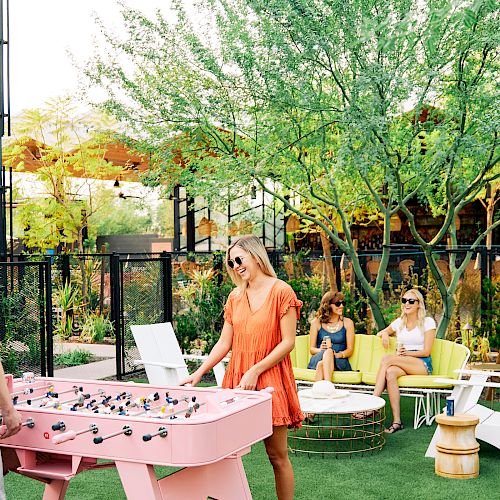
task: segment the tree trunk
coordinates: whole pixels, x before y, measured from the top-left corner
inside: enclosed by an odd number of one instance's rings
[[[326,272],[331,291],[338,291],[336,281],[335,270],[333,264],[331,252],[331,244],[330,240],[327,235],[326,236],[322,230],[320,233],[325,264]]]

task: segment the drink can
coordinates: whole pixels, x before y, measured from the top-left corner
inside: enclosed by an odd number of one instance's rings
[[[454,416],[454,399],[451,397],[447,397],[446,400],[446,415],[449,416]]]
[[[22,375],[22,381],[25,383],[33,383],[35,380],[35,376],[34,372],[24,372]]]

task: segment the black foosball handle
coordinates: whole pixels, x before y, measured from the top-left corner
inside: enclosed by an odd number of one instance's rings
[[[59,430],[64,431],[66,427],[64,421],[60,421],[55,424],[54,423],[51,427],[53,431],[57,431]]]
[[[142,439],[146,442],[150,441],[153,437],[159,436],[163,438],[167,437],[168,433],[167,428],[165,427],[160,427],[157,432],[143,435]]]

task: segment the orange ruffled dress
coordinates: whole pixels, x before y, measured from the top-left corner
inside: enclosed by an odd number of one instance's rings
[[[291,287],[281,280],[277,280],[274,284],[261,308],[256,311],[251,311],[246,291],[240,295],[239,289],[234,289],[229,296],[224,309],[224,320],[233,326],[232,354],[226,370],[222,386],[226,388],[233,388],[237,386],[245,372],[268,355],[281,341],[280,320],[290,307],[295,307],[298,319],[302,304]],[[272,395],[272,410],[273,426],[300,427],[304,417],[300,409],[290,356],[286,355],[284,359],[277,364],[261,374],[257,382],[257,391],[271,386],[275,389]]]

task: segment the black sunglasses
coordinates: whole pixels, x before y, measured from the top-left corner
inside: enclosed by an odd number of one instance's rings
[[[241,257],[235,257],[235,260],[229,259],[227,261],[228,266],[232,269],[236,266],[235,265],[241,266],[243,261],[243,258]]]
[[[402,299],[401,297],[401,302],[402,304],[406,304],[408,302],[411,306],[420,300],[411,298],[407,299],[403,297]]]
[[[330,303],[334,305],[337,307],[344,306],[346,305],[345,301],[337,301],[335,302]]]

